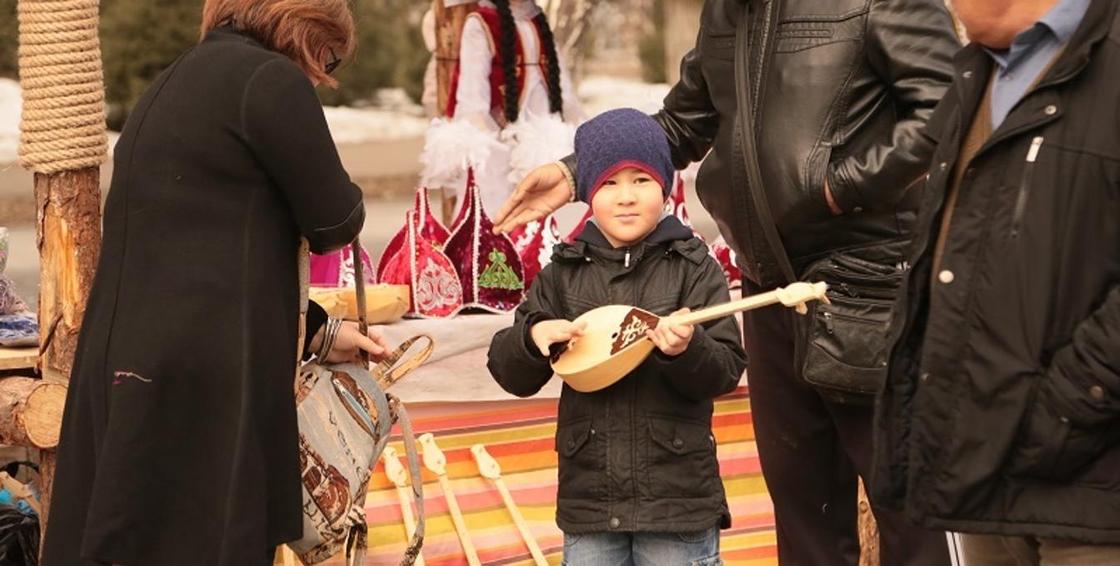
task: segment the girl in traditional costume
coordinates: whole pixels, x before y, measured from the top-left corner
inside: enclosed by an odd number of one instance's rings
[[[491,214],[497,211],[522,176],[535,167],[557,159],[571,152],[574,128],[583,116],[567,72],[558,55],[551,29],[544,14],[533,0],[482,0],[468,17],[462,29],[458,64],[453,72],[445,118],[433,120],[422,160],[425,165],[423,182],[428,188],[454,191],[460,202],[466,188],[467,168],[473,167],[484,209]]]

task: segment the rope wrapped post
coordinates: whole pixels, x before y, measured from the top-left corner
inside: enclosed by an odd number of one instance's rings
[[[64,384],[70,376],[80,327],[101,244],[99,168],[106,156],[105,103],[98,29],[100,0],[20,0],[17,7],[20,44],[18,54],[23,103],[19,157],[22,166],[34,172],[37,213],[37,243],[40,256],[40,283],[39,318],[41,330],[40,366],[45,382]],[[50,492],[53,483],[54,453],[44,449],[41,454],[43,525],[47,522]],[[61,428],[61,414],[53,426]]]

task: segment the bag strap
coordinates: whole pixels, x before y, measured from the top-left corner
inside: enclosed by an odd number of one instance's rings
[[[758,159],[758,146],[756,132],[753,121],[753,113],[754,109],[748,76],[736,76],[734,80],[738,99],[738,113],[742,154],[745,162],[748,184],[748,190],[754,202],[758,218],[769,248],[786,280],[784,284],[794,283],[797,279],[786,250],[778,232],[765,191]],[[740,3],[740,11],[738,28],[735,39],[735,70],[749,76],[749,66],[747,61],[750,14],[750,3]]]
[[[399,423],[406,454],[407,464],[411,479],[412,494],[417,508],[416,528],[401,562],[401,566],[412,566],[417,559],[424,541],[425,531],[425,514],[423,484],[419,457],[410,418],[403,403],[393,395],[387,394],[391,408],[395,413],[395,420]]]
[[[429,359],[434,350],[434,341],[430,335],[421,334],[411,337],[404,341],[373,369],[374,374],[379,375],[378,384],[380,388],[387,389],[404,377],[419,367]],[[417,353],[411,357],[405,358],[406,353],[419,341],[426,341],[424,347]]]
[[[368,328],[364,271],[364,265],[362,249],[360,242],[360,238],[356,238],[351,245],[354,268],[359,330],[363,336],[368,335]],[[369,353],[363,350],[359,350],[359,356],[365,367],[368,367],[370,362]]]

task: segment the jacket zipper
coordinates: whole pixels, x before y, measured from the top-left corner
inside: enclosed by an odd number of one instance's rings
[[[631,256],[631,252],[630,248],[627,248],[625,253],[624,262],[624,267],[629,269],[630,265]]]
[[[1035,165],[1039,153],[1045,137],[1040,136],[1033,138],[1027,155],[1013,214],[1011,238],[1019,238],[1022,221],[1025,211],[1026,204],[1029,193]]]

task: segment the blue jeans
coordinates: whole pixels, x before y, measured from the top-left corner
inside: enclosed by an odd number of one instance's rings
[[[689,533],[639,533],[610,532],[579,534],[564,534],[563,566],[723,566],[719,551],[720,531],[714,527],[707,530]]]

